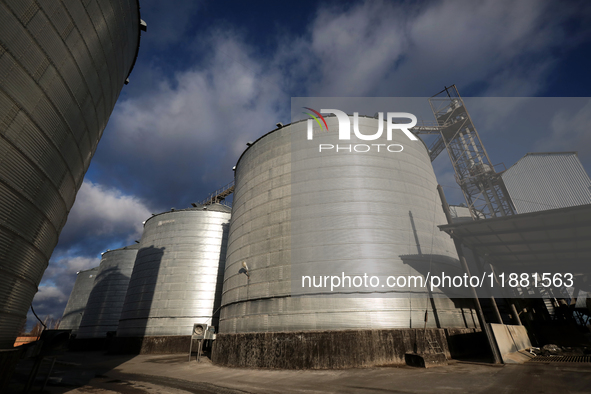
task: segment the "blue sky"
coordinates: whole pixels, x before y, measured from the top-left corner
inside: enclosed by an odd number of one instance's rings
[[[141,238],[142,222],[153,213],[186,206],[232,180],[232,168],[248,142],[273,129],[276,122],[290,123],[290,97],[428,97],[455,83],[464,97],[554,97],[562,105],[561,125],[546,111],[550,126],[504,129],[490,120],[491,115],[520,117],[516,107],[505,108],[498,99],[486,110],[480,107],[468,108],[492,161],[510,166],[529,151],[576,151],[589,174],[591,167],[591,5],[588,1],[498,0],[466,1],[318,1],[281,2],[261,1],[171,1],[141,0],[141,15],[148,25],[148,33],[143,33],[137,64],[119,98],[33,304],[38,314],[60,318],[78,271],[99,265],[100,252],[129,244]],[[433,163],[440,183],[455,186],[451,166],[445,153]],[[459,204],[457,189],[450,187],[445,191]],[[579,97],[572,102],[562,98]]]

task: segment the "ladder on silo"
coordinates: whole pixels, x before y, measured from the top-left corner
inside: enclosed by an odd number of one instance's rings
[[[435,354],[444,354],[444,352],[437,340],[433,341],[432,340],[428,340],[429,347],[431,351]]]

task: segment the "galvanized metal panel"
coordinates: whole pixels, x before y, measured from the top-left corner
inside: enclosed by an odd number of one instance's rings
[[[71,329],[73,334],[77,333],[83,315],[90,295],[94,285],[96,277],[99,271],[99,266],[91,269],[78,272],[75,283],[72,290],[59,325],[59,329]]]
[[[404,154],[380,154],[375,150],[355,157],[335,154],[321,156],[309,154],[302,148],[292,146],[294,133],[306,134],[306,122],[298,122],[273,131],[262,137],[247,149],[238,162],[235,173],[235,187],[225,272],[219,333],[424,327],[425,310],[429,311],[428,327],[475,327],[477,320],[469,299],[451,300],[448,295],[438,293],[431,303],[426,292],[419,297],[406,292],[390,298],[384,291],[349,297],[293,296],[294,252],[303,262],[320,267],[328,263],[358,270],[369,264],[382,265],[393,275],[417,273],[400,256],[411,256],[422,263],[448,264],[450,268],[458,268],[457,255],[450,237],[436,230],[435,226],[446,222],[436,190],[437,184],[426,147],[419,141],[410,145],[404,136],[395,135],[390,143],[404,143]],[[374,134],[376,118],[359,118],[361,133]],[[314,135],[314,143],[336,143],[334,132]],[[326,117],[329,130],[337,129],[337,118]],[[239,271],[244,260],[248,263],[250,278]],[[409,211],[413,215],[414,225],[409,222]],[[416,238],[421,240],[422,252]]]
[[[579,160],[576,152],[547,152],[545,153],[528,153],[504,173],[502,177],[511,199],[518,213],[524,213],[554,209],[580,205],[591,204],[591,180]]]
[[[462,205],[456,206],[451,205],[453,206],[449,206],[450,210],[451,218],[452,216],[453,223],[472,221],[473,219],[470,212],[469,208],[468,207]]]
[[[217,317],[211,317],[221,303],[221,287],[227,240],[227,231],[230,218],[230,208],[215,203],[206,207],[192,208],[163,213],[152,217],[146,221],[140,245],[140,249],[125,299],[125,303],[117,332],[117,337],[137,337],[161,335],[190,335],[194,323],[205,323],[217,325]]]
[[[76,195],[124,82],[133,66],[139,45],[139,3],[135,0],[88,1],[70,0],[59,2],[48,0],[0,0],[0,271],[0,293],[5,301],[0,306],[0,348],[10,348],[23,322]]]
[[[123,303],[139,247],[139,245],[135,244],[122,248],[105,252],[102,257],[92,290],[88,298],[87,304],[79,326],[77,338],[102,338],[106,337],[107,332],[116,330],[123,306]]]
[[[579,291],[576,301],[575,308],[587,308],[589,303],[589,299],[591,298],[589,293],[584,291]]]

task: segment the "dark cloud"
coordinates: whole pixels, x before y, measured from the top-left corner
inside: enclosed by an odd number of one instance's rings
[[[91,255],[105,250],[106,246],[105,241],[115,239],[126,244],[140,238],[143,226],[142,222],[152,215],[150,211],[137,197],[124,194],[119,190],[92,183],[86,179],[77,195],[76,201],[69,215],[67,223],[60,236],[60,242],[57,250],[58,254],[77,249],[85,255]],[[102,247],[97,250],[93,248],[89,250],[88,245],[98,241],[102,243]]]
[[[75,281],[77,272],[95,267],[99,265],[100,259],[96,257],[89,257],[77,256],[75,257],[64,257],[56,261],[52,261],[45,273],[43,281],[39,287],[39,291],[35,296],[33,304],[36,313],[42,319],[49,317],[53,319],[60,319],[63,313]],[[27,317],[27,325],[28,329],[35,325],[37,321],[33,314],[30,311]]]
[[[535,147],[537,151],[578,151],[583,164],[591,164],[591,131],[591,99],[588,98],[584,99],[571,99],[572,104],[572,108],[564,108],[555,113],[550,123],[552,131],[551,135],[544,139],[536,140]]]
[[[211,53],[205,65],[176,73],[172,81],[162,80],[157,83],[157,88],[143,95],[119,103],[111,118],[108,130],[94,159],[99,182],[116,182],[120,189],[140,195],[153,205],[163,209],[184,207],[206,197],[207,193],[232,180],[232,168],[249,141],[272,129],[277,121],[287,122],[289,114],[289,96],[280,88],[281,75],[279,70],[273,70],[252,56],[249,47],[231,32],[217,32],[208,37]],[[277,108],[281,101],[285,105],[281,111]]]
[[[191,35],[191,28],[198,22],[200,15],[199,11],[202,7],[204,2],[196,0],[187,1],[185,0],[169,0],[165,1],[153,0],[142,0],[140,3],[141,18],[148,24],[149,36],[145,34],[145,39],[150,42],[141,49],[145,51],[158,50],[163,50],[184,40]]]

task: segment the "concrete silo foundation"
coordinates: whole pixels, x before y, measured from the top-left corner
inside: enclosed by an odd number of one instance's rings
[[[293,369],[333,369],[387,365],[405,365],[405,354],[411,353],[426,354],[435,354],[428,342],[437,342],[446,358],[470,355],[474,348],[482,348],[486,346],[486,339],[479,330],[467,328],[445,329],[344,330],[340,331],[318,331],[218,334],[213,346],[212,361],[217,364],[234,367]]]

